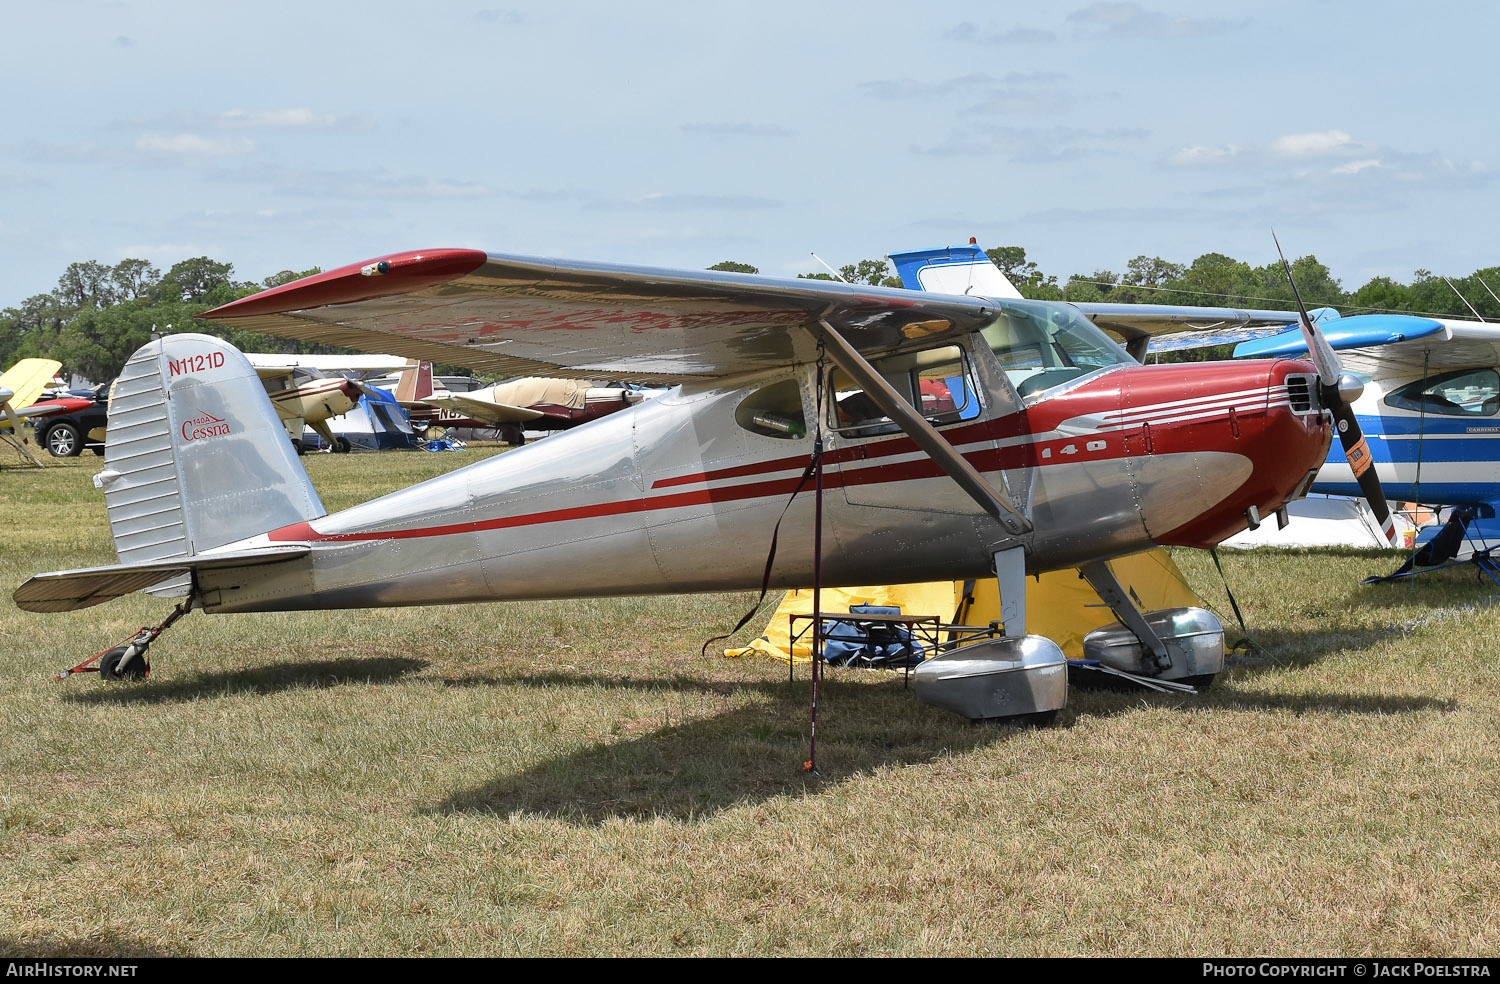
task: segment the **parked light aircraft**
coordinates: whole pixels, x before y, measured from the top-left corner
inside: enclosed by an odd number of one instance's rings
[[[1371,457],[1386,493],[1397,500],[1450,505],[1496,504],[1500,496],[1500,326],[1481,322],[1387,314],[1341,317],[1329,308],[1314,313],[1325,336],[1345,366],[1365,379],[1364,391],[1352,404],[1371,448]],[[1235,357],[1256,358],[1304,354],[1307,348],[1296,331],[1239,343]],[[1346,461],[1331,455],[1320,471],[1314,490],[1337,495],[1357,495]]]
[[[13,596],[24,611],[76,611],[140,589],[166,595],[178,583],[188,605],[211,613],[370,607],[516,599],[754,589],[761,586],[840,585],[999,576],[1004,635],[924,661],[913,674],[917,696],[977,719],[1056,710],[1066,699],[1065,657],[1054,641],[1026,633],[1025,575],[1076,566],[1122,619],[1107,650],[1125,668],[1169,680],[1209,677],[1223,665],[1223,641],[1193,608],[1141,613],[1103,562],[1159,544],[1211,546],[1304,493],[1332,440],[1328,409],[1341,418],[1337,360],[1318,346],[1312,364],[1291,359],[1143,367],[1071,305],[732,274],[589,264],[449,249],[403,253],[311,276],[205,313],[250,330],[380,351],[502,374],[628,379],[674,386],[666,393],[562,434],[332,515],[326,514],[248,363],[226,343],[204,335],[176,334],[146,344],[126,365],[113,402],[102,482],[120,565],[33,576]],[[1242,311],[1144,307],[1107,315],[1139,336],[1187,317],[1244,320]],[[764,555],[780,519],[809,535],[783,536],[772,559]],[[145,654],[131,654],[106,675],[139,675]],[[950,398],[920,412],[937,383]]]
[[[20,450],[23,455],[39,466],[41,462],[29,451],[29,440],[22,432],[22,419],[40,412],[33,406],[61,367],[61,362],[47,359],[34,358],[20,360],[0,377],[0,436]]]
[[[367,389],[367,384],[339,373],[370,373],[391,371],[406,366],[405,358],[384,355],[331,356],[248,353],[246,357],[255,369],[267,391],[293,445],[300,455],[305,449],[303,437],[305,427],[313,429],[325,443],[326,449],[339,453],[349,452],[351,444],[346,438],[333,434],[328,419],[348,413]]]
[[[1466,538],[1481,552],[1500,541],[1500,522],[1494,518],[1500,505],[1500,333],[1500,325],[1476,321],[1391,314],[1377,314],[1342,317],[1330,308],[1314,312],[1328,341],[1348,368],[1366,379],[1364,393],[1352,404],[1370,444],[1372,459],[1386,493],[1399,500],[1434,506],[1480,507],[1465,510]],[[1237,357],[1256,358],[1306,352],[1291,332],[1241,342],[1234,351]],[[1320,470],[1314,491],[1347,496],[1353,484],[1346,463],[1331,455]],[[1438,533],[1435,526],[1418,539]]]
[[[631,406],[651,395],[634,387],[603,387],[586,380],[542,377],[524,377],[461,393],[449,390],[433,378],[430,362],[405,369],[397,386],[397,398],[416,424],[449,427],[493,428],[499,431],[501,440],[513,445],[525,444],[524,430],[564,430]]]

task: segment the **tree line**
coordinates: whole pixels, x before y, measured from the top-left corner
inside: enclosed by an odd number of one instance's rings
[[[71,263],[51,291],[31,296],[19,305],[0,310],[0,369],[26,357],[52,358],[62,362],[65,370],[100,383],[115,378],[128,357],[155,333],[195,331],[220,336],[244,351],[279,352],[330,352],[336,350],[250,332],[230,326],[193,320],[197,313],[319,271],[283,271],[258,283],[234,281],[232,264],[198,256],[173,265],[165,274],[146,260],[128,258],[113,266],[93,261]]]
[[[157,332],[198,331],[219,336],[244,351],[314,354],[347,351],[250,332],[230,325],[193,320],[198,313],[320,271],[283,271],[258,282],[235,281],[231,264],[203,256],[176,263],[165,274],[144,259],[126,259],[112,266],[93,261],[73,263],[64,271],[55,288],[0,312],[0,370],[27,356],[58,359],[67,370],[95,381],[112,380],[132,352]],[[1186,265],[1143,255],[1130,260],[1123,273],[1102,269],[1061,279],[1043,272],[1021,246],[1002,246],[985,251],[1024,297],[1041,300],[1196,305],[1283,309],[1293,306],[1291,289],[1279,262],[1256,267],[1220,253],[1206,253]],[[1326,266],[1310,255],[1291,262],[1297,285],[1309,307],[1332,306],[1345,315],[1384,312],[1467,318],[1500,321],[1500,267],[1486,267],[1463,277],[1444,277],[1419,268],[1409,284],[1378,276],[1354,291],[1346,291]],[[863,260],[840,268],[840,276],[853,284],[901,287],[886,259]],[[755,274],[758,268],[740,261],[724,261],[708,269]],[[827,272],[811,272],[801,278],[834,279]]]
[[[1123,274],[1106,269],[1070,275],[1065,281],[1041,271],[1020,246],[990,248],[985,253],[1026,299],[1081,302],[1149,303],[1279,309],[1295,305],[1291,288],[1279,261],[1256,267],[1220,253],[1207,253],[1185,265],[1142,255],[1130,260]],[[1421,268],[1408,285],[1380,276],[1351,292],[1313,255],[1291,262],[1297,286],[1309,308],[1335,307],[1344,315],[1385,312],[1474,319],[1476,311],[1483,320],[1500,322],[1500,266],[1482,268],[1465,277],[1444,277]],[[841,277],[852,284],[902,287],[887,260],[865,260],[839,268]],[[737,261],[726,261],[709,269],[756,273],[756,267]],[[834,280],[827,272],[812,272],[798,278]]]

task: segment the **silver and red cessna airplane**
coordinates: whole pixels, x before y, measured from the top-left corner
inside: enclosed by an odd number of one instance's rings
[[[251,366],[229,344],[202,334],[173,334],[148,343],[129,359],[111,400],[103,484],[119,565],[33,576],[13,594],[25,611],[75,611],[142,589],[211,613],[372,607],[568,597],[759,589],[779,518],[787,532],[768,567],[771,586],[844,585],[998,576],[1003,600],[1003,635],[925,660],[914,672],[917,696],[977,719],[1051,712],[1065,702],[1066,662],[1055,642],[1026,632],[1024,576],[1076,566],[1122,619],[1096,640],[1098,659],[1150,678],[1203,681],[1223,666],[1223,630],[1210,614],[1193,608],[1141,613],[1104,562],[1157,544],[1209,547],[1302,496],[1323,461],[1340,411],[1337,364],[1287,359],[1143,367],[1074,305],[723,273],[675,271],[441,249],[401,253],[311,276],[206,312],[202,317],[257,331],[513,375],[626,379],[673,387],[664,394],[548,439],[331,515],[324,510]],[[1110,305],[1095,316],[1137,339],[1175,325],[1255,320],[1252,313],[1221,309]],[[117,649],[104,677],[142,676],[143,645]],[[812,494],[810,462],[820,450],[822,494]],[[1284,312],[1265,312],[1267,324],[1297,319]]]

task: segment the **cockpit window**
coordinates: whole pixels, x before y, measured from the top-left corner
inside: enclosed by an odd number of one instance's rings
[[[1492,368],[1447,373],[1409,384],[1388,395],[1384,400],[1388,406],[1425,413],[1458,416],[1494,416],[1500,408],[1500,376]]]
[[[975,418],[982,412],[963,349],[955,344],[887,357],[873,362],[872,367],[910,404],[932,423],[939,426]],[[864,390],[841,370],[835,370],[830,376],[830,422],[834,429],[848,436],[860,437],[893,432],[899,429]]]
[[[1108,366],[1135,363],[1126,351],[1072,307],[1040,302],[1007,300],[1000,303],[1001,311],[981,334],[994,352],[1020,395],[1026,397]]]

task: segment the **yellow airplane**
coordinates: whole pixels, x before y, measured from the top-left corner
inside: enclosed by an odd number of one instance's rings
[[[31,408],[61,367],[61,362],[47,359],[34,358],[21,360],[0,376],[0,437],[12,444],[26,457],[39,466],[41,462],[28,450],[29,439],[21,433],[22,419],[41,411]]]

